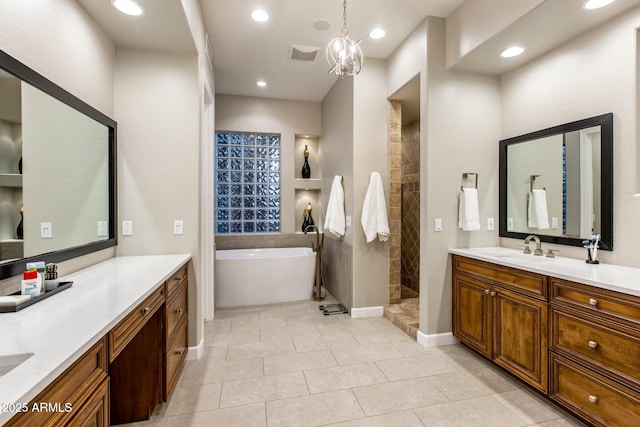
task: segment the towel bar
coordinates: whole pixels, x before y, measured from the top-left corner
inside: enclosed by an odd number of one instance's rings
[[[530,192],[532,192],[533,191],[536,178],[540,177],[542,175],[530,175]],[[546,190],[546,187],[543,187],[543,190]]]
[[[478,173],[472,173],[466,172],[462,174],[462,179],[463,183],[461,186],[461,191],[463,190],[464,186],[464,181],[468,179],[470,175],[474,175],[475,177],[475,187],[473,188],[477,189],[478,187]]]

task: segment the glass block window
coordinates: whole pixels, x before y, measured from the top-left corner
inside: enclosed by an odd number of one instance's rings
[[[215,148],[215,229],[217,234],[268,233],[280,232],[280,134],[272,134],[236,132],[220,132],[216,133]]]

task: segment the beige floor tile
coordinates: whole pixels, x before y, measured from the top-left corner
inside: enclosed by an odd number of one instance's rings
[[[233,333],[258,331],[266,329],[282,328],[287,327],[286,322],[284,318],[278,318],[262,319],[248,320],[233,318],[231,326],[231,332]]]
[[[195,360],[187,361],[185,365],[207,365],[211,364],[224,363],[226,359],[228,348],[227,346],[209,347],[205,346],[202,353],[202,358]]]
[[[281,341],[287,339],[293,339],[301,337],[316,337],[320,336],[318,329],[313,325],[294,325],[280,328],[264,329],[260,331],[261,341],[265,342],[270,341]]]
[[[428,426],[484,427],[516,427],[523,426],[527,424],[508,409],[494,400],[491,396],[486,396],[465,400],[441,404],[415,409],[414,413]]]
[[[297,352],[315,351],[325,349],[330,349],[356,346],[360,345],[356,339],[354,338],[352,334],[334,335],[330,335],[322,336],[318,334],[317,336],[301,336],[293,338],[295,348]]]
[[[525,389],[521,389],[493,395],[491,396],[509,409],[528,424],[537,423],[558,419],[563,417],[563,412],[533,392]]]
[[[318,350],[320,351],[297,353],[284,355],[263,357],[263,362],[265,375],[273,375],[292,372],[299,372],[312,369],[316,369],[337,366],[337,362],[330,350]]]
[[[339,322],[324,323],[324,322],[318,324],[317,327],[321,335],[326,335],[345,334],[355,332],[374,332],[375,328],[365,319],[346,319],[345,321]],[[326,317],[330,318],[333,316],[328,316]]]
[[[438,354],[430,354],[375,362],[389,380],[392,381],[436,375],[457,372],[458,370],[446,361],[440,358]]]
[[[205,322],[204,329],[204,335],[208,337],[209,336],[214,336],[216,335],[230,333],[232,320],[230,319],[222,319],[218,320],[218,319],[207,322]]]
[[[587,427],[585,424],[571,417],[569,418],[565,417],[565,418],[558,419],[530,425],[529,427]]]
[[[460,344],[455,345],[439,347],[440,352],[442,353],[442,357],[454,366],[461,370],[470,370],[495,366],[492,362],[466,347]]]
[[[199,384],[214,383],[220,383],[224,381],[253,378],[263,376],[263,366],[262,359],[258,357],[244,360],[227,362],[211,365],[203,365],[196,362],[186,364],[183,370],[180,381],[181,386],[190,386]]]
[[[381,344],[374,344],[355,347],[336,348],[331,350],[340,365],[344,365],[360,363],[372,361],[400,358],[403,357],[402,353],[391,343],[383,343]]]
[[[294,373],[225,382],[224,381],[220,402],[221,408],[248,404],[309,394],[304,375],[300,372]]]
[[[262,342],[236,345],[234,344],[228,346],[227,361],[235,361],[267,356],[271,356],[295,353],[295,348],[291,339],[268,342]]]
[[[368,363],[349,365],[330,368],[311,370],[304,372],[310,392],[317,393],[357,387],[383,383],[388,380],[373,361]]]
[[[210,427],[214,426],[227,427],[267,427],[266,415],[264,402],[255,404],[196,413],[186,415],[167,417],[164,421],[164,427]]]
[[[356,388],[352,389],[367,416],[378,415],[442,403],[449,401],[427,378],[419,378]]]
[[[216,310],[214,316],[215,316],[214,321],[219,320],[233,319],[234,320],[245,320],[249,321],[258,319],[259,313],[256,309],[252,309],[250,310],[241,311],[237,310]]]
[[[523,387],[516,380],[509,378],[507,374],[500,373],[490,368],[482,368],[474,370],[433,376],[429,377],[429,380],[452,401],[461,400],[514,390]]]
[[[403,342],[408,341],[414,341],[408,335],[398,328],[397,327],[392,331],[383,331],[377,330],[360,332],[362,331],[356,331],[352,333],[356,340],[362,345],[390,342],[399,341]]]
[[[342,390],[331,392],[267,402],[266,407],[268,424],[270,427],[281,426],[301,427],[308,426],[318,426],[364,417],[360,406],[350,390]]]
[[[327,427],[424,427],[424,425],[412,411],[403,411],[401,412],[396,412],[388,414],[371,417],[368,417],[356,420],[327,425]]]
[[[210,410],[218,408],[222,386],[221,382],[211,384],[203,384],[191,386],[180,386],[175,388],[168,404],[165,416],[177,415]]]
[[[214,336],[205,336],[205,347],[227,347],[232,344],[242,344],[255,343],[260,342],[260,331],[252,331],[250,332],[246,331],[239,333],[234,333],[222,334]]]

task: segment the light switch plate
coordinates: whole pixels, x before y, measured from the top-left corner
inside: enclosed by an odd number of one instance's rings
[[[52,223],[48,222],[44,222],[40,224],[41,226],[41,238],[52,238]]]
[[[514,222],[512,217],[508,217],[510,218],[507,218],[507,229],[508,231],[512,231],[514,227]]]
[[[122,235],[125,236],[130,236],[133,234],[132,227],[132,221],[128,220],[123,220],[122,223]]]
[[[554,229],[558,229],[559,224],[558,219],[557,217],[552,217],[552,221],[551,228]]]
[[[487,218],[487,230],[489,231],[493,231],[495,227],[494,222],[494,218]]]
[[[184,225],[183,220],[174,220],[174,235],[183,235],[184,233]]]
[[[434,231],[439,232],[441,232],[443,229],[443,225],[442,218],[435,218],[434,221]]]
[[[351,227],[352,225],[352,217],[350,216],[346,216],[346,227]]]

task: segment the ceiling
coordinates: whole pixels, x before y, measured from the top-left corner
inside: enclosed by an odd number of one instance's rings
[[[329,74],[324,52],[327,42],[342,31],[342,0],[199,0],[212,47],[214,60],[216,93],[312,101],[320,102],[338,77]],[[453,69],[499,75],[524,63],[589,29],[639,4],[640,0],[619,0],[595,13],[584,13],[581,7],[584,0],[546,0],[531,12],[502,30],[474,49],[453,65]],[[110,0],[77,0],[109,35],[118,47],[185,53],[196,53],[195,47],[180,0],[137,0],[145,10],[145,15],[137,18],[122,15],[111,7]],[[448,17],[464,0],[350,0],[347,4],[347,26],[352,39],[362,39],[361,46],[365,56],[364,68],[370,58],[386,59],[426,16]],[[320,48],[316,58],[313,62],[293,60],[289,57],[291,44]],[[515,41],[527,46],[525,55],[503,62],[496,56],[502,48]],[[257,23],[250,18],[251,11],[259,6],[270,14],[269,22]],[[371,40],[367,34],[378,25],[386,30],[386,38]],[[326,30],[316,30],[313,25],[322,19],[330,25]],[[256,87],[256,80],[266,80],[267,87]]]

